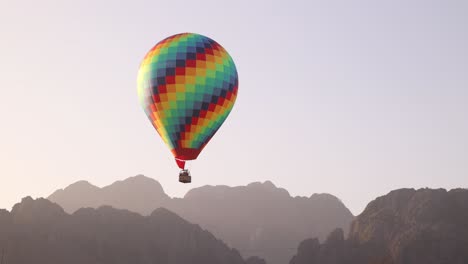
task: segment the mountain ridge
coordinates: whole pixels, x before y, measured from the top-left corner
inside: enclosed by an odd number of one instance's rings
[[[223,242],[207,231],[194,224],[190,223],[174,213],[166,209],[159,209],[147,216],[121,209],[116,209],[109,206],[102,206],[96,209],[90,208],[82,208],[71,214],[66,213],[60,206],[46,199],[40,198],[34,200],[30,197],[24,197],[21,202],[13,206],[11,212],[0,210],[0,252],[2,252],[2,263],[27,264],[31,263],[44,264],[126,264],[130,263],[139,264],[159,263],[164,264],[195,263],[209,263],[242,264],[246,263],[236,249],[230,248]]]
[[[301,242],[296,255],[291,259],[290,264],[358,264],[364,263],[383,264],[405,264],[414,263],[437,264],[461,264],[468,263],[468,189],[457,188],[449,190],[424,188],[416,190],[410,188],[394,190],[370,202],[365,209],[352,223],[350,231],[346,239],[342,230],[338,229],[332,232],[327,239],[321,244],[318,239],[308,239]]]
[[[101,190],[91,194],[93,201],[71,192],[66,191],[52,194],[49,199],[63,206],[67,213],[81,207],[98,207],[103,204],[107,204],[117,208],[125,209],[147,215],[159,207],[164,207],[174,212],[190,222],[198,224],[203,228],[209,231],[232,247],[239,249],[244,258],[256,255],[263,258],[270,264],[276,264],[287,263],[294,254],[291,248],[296,248],[303,239],[312,236],[325,238],[328,233],[338,227],[344,229],[346,233],[354,217],[342,202],[335,196],[328,194],[313,194],[308,197],[292,197],[286,189],[278,187],[271,181],[259,182],[254,182],[244,186],[206,185],[189,190],[183,198],[172,198],[167,195],[161,185],[155,180],[142,175],[140,175],[100,188]],[[131,180],[135,186],[144,186],[148,191],[143,192],[129,184]],[[116,185],[120,186],[127,191],[119,191]],[[135,182],[144,182],[145,184],[135,184]]]

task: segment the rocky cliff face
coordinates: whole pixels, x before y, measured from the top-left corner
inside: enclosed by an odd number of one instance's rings
[[[309,237],[325,238],[329,232],[337,228],[342,228],[347,232],[354,217],[339,199],[329,194],[315,194],[310,197],[292,197],[285,189],[279,188],[269,181],[262,183],[252,183],[246,186],[231,187],[225,186],[206,186],[193,189],[186,194],[184,198],[178,198],[170,199],[164,192],[160,184],[156,181],[143,176],[136,176],[100,189],[93,186],[84,185],[83,193],[92,193],[91,199],[83,198],[79,190],[72,185],[51,195],[49,199],[63,206],[68,212],[72,212],[81,207],[97,207],[103,205],[109,205],[143,214],[147,214],[159,207],[165,207],[191,222],[199,225],[241,252],[244,257],[259,256],[266,259],[268,264],[280,264],[287,263],[294,254],[297,247],[301,241]]]
[[[428,189],[400,189],[392,192],[371,202],[364,211],[353,223],[348,237],[345,241],[341,231],[334,231],[325,242],[321,244],[315,239],[310,239],[302,242],[295,257],[291,260],[290,264],[312,264],[316,263],[325,264],[354,264],[362,263],[385,264],[410,264],[415,263],[436,264],[457,264],[468,263],[468,189],[456,189],[449,191],[441,189],[434,190]]]
[[[164,263],[170,264],[191,263],[211,263],[244,264],[243,259],[237,251],[229,248],[210,233],[188,222],[166,209],[158,209],[146,217],[124,210],[119,210],[106,206],[95,209],[88,208],[80,209],[71,215],[64,212],[61,207],[44,199],[37,199],[25,198],[22,202],[14,206],[11,213],[4,210],[0,212],[0,260],[3,256],[3,264],[27,264],[31,263],[44,264],[126,264],[130,263],[137,264]]]

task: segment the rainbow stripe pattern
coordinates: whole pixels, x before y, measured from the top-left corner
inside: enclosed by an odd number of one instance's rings
[[[238,77],[236,68],[232,59],[225,49],[212,39],[198,34],[184,33],[171,36],[159,42],[146,54],[139,68],[137,85],[140,103],[150,121],[165,143],[170,149],[176,159],[183,160],[192,160],[197,158],[199,154],[223,123],[231,111],[236,100],[238,89]]]

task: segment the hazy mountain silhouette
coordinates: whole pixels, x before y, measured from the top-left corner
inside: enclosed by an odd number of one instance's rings
[[[219,186],[207,186],[193,189],[187,193],[183,199],[173,199],[169,208],[193,223],[197,223],[225,241],[231,246],[236,248],[245,256],[256,255],[262,257],[270,264],[276,264],[287,263],[293,255],[300,241],[312,235],[322,237],[337,227],[348,228],[353,218],[349,210],[334,196],[327,194],[314,194],[310,198],[300,197],[292,198],[285,189],[279,188],[268,181],[264,183],[253,183],[246,186],[235,187]]]
[[[3,264],[130,264],[151,264],[214,263],[241,264],[245,263],[241,256],[236,250],[228,248],[223,242],[217,239],[209,232],[201,229],[198,225],[191,224],[173,213],[165,209],[158,209],[146,217],[124,210],[119,210],[106,206],[95,209],[90,208],[80,209],[71,215],[65,213],[61,207],[45,199],[34,200],[28,196],[13,207],[11,213],[5,210],[0,210],[0,260],[3,254]]]
[[[442,189],[433,190],[429,189],[400,189],[378,198],[370,203],[362,214],[358,216],[352,225],[348,238],[344,239],[343,231],[338,229],[331,233],[326,241],[320,245],[318,239],[309,239],[302,242],[298,249],[297,255],[291,260],[290,264],[360,264],[366,263],[379,264],[412,264],[416,263],[433,264],[468,264],[468,189],[456,189],[449,191]]]
[[[95,186],[86,181],[81,181],[74,183],[62,190],[58,190],[48,197],[48,199],[59,204],[67,213],[72,213],[81,208],[89,207],[94,208],[104,205],[109,205],[116,208],[125,209],[145,215],[148,215],[156,209],[166,204],[170,197],[166,195],[160,183],[153,179],[140,175],[139,176],[131,177],[123,181],[118,181],[108,186],[101,188]]]
[[[336,228],[341,228],[347,231],[354,217],[338,198],[328,194],[315,194],[310,197],[291,197],[285,189],[279,188],[269,181],[262,183],[253,183],[246,186],[233,187],[223,186],[206,186],[193,189],[186,194],[184,198],[169,198],[164,192],[161,186],[157,181],[140,175],[123,181],[117,182],[101,189],[87,183],[79,182],[71,185],[63,190],[57,191],[47,198],[63,206],[67,212],[72,212],[81,207],[97,207],[103,205],[109,205],[143,214],[147,214],[157,208],[165,207],[191,222],[199,225],[241,252],[244,257],[259,256],[266,259],[268,264],[278,264],[287,263],[295,253],[300,241],[310,237],[316,237],[325,238],[327,234]],[[89,193],[89,197],[83,197],[83,193]],[[84,188],[82,193],[79,188]]]

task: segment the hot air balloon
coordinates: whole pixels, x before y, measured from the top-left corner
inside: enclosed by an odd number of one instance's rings
[[[189,160],[195,160],[206,145],[221,126],[231,111],[236,100],[238,89],[238,74],[232,58],[222,46],[215,41],[205,36],[192,33],[184,33],[171,36],[159,42],[146,54],[139,68],[137,85],[140,103],[147,116],[158,133],[172,153],[178,166],[182,170],[179,174],[179,181],[185,183],[191,182],[190,172],[185,167],[185,162]]]

